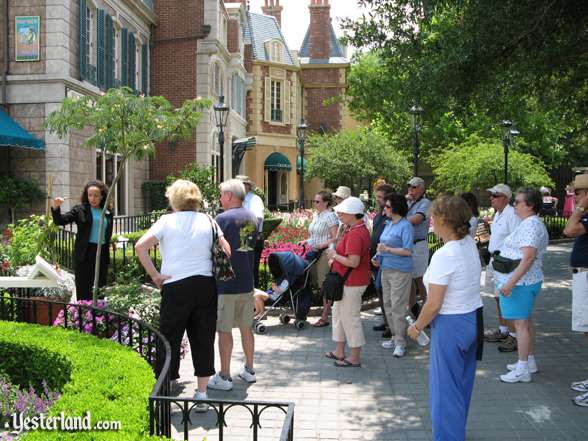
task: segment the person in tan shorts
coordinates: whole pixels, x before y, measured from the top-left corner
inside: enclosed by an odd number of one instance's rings
[[[208,388],[228,391],[232,389],[233,385],[230,368],[233,341],[232,328],[239,328],[245,359],[245,363],[239,374],[240,378],[249,383],[253,383],[257,380],[253,369],[254,347],[254,335],[251,327],[254,315],[254,300],[253,296],[254,286],[253,266],[254,262],[254,238],[241,231],[245,227],[252,231],[256,231],[257,219],[253,212],[243,207],[243,201],[245,197],[245,189],[242,182],[234,178],[220,184],[221,200],[224,212],[218,215],[215,219],[223,232],[224,236],[231,246],[231,263],[236,276],[232,279],[227,281],[217,280],[218,294],[217,328],[221,366],[221,370],[209,379]]]

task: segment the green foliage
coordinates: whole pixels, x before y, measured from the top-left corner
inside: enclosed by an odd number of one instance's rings
[[[46,195],[35,182],[17,179],[7,175],[2,175],[0,178],[0,205],[7,206],[10,210],[12,223],[15,223],[15,213],[16,209],[26,206],[34,201],[43,199]]]
[[[57,227],[50,218],[47,224],[45,220],[45,216],[32,215],[28,218],[22,219],[8,226],[12,232],[12,236],[9,246],[5,249],[12,267],[35,264],[35,256],[40,255],[50,262],[54,262],[52,245],[55,237]]]
[[[161,299],[159,295],[144,293],[140,283],[136,281],[117,281],[117,284],[109,288],[105,293],[109,310],[123,314],[135,314],[139,316],[141,320],[157,328],[159,327],[159,306]]]
[[[391,148],[385,138],[373,130],[362,128],[351,130],[346,130],[330,135],[311,135],[308,142],[309,146],[309,154],[308,167],[305,171],[306,179],[316,177],[322,179],[326,186],[333,189],[340,185],[349,186],[355,194],[371,187],[371,183],[375,178],[382,176],[390,183],[399,187],[403,186],[410,174],[410,167],[405,155]]]
[[[165,196],[165,192],[167,186],[165,181],[145,181],[142,185],[142,189],[145,195],[148,205],[149,209],[157,211],[158,210],[165,210],[168,206],[168,202]]]
[[[472,134],[464,143],[452,146],[434,160],[434,187],[436,191],[443,191],[455,193],[466,191],[484,190],[504,181],[504,150],[499,140],[481,138]],[[508,177],[511,188],[515,189],[521,186],[531,186],[538,187],[542,185],[553,186],[553,183],[548,175],[542,162],[531,155],[511,149],[509,156]]]
[[[9,357],[1,357],[0,362],[10,367],[10,371],[0,368],[13,380],[23,375],[19,372],[24,369],[33,385],[48,374],[54,378],[54,384],[60,386],[63,394],[50,409],[47,416],[56,416],[63,412],[69,416],[82,416],[91,411],[92,421],[121,421],[120,431],[100,432],[49,432],[35,431],[24,434],[21,439],[28,441],[73,440],[132,440],[147,439],[149,423],[148,397],[155,383],[152,369],[138,354],[109,340],[101,340],[89,335],[51,327],[5,322],[0,322],[0,344],[4,355],[4,348],[11,348]],[[51,375],[62,368],[70,370],[67,374]],[[52,361],[56,361],[55,366],[50,365]]]
[[[367,51],[356,59],[349,76],[348,98],[350,107],[356,116],[382,130],[396,148],[409,147],[412,124],[408,110],[416,100],[423,108],[423,150],[430,158],[449,144],[462,141],[471,134],[499,138],[498,122],[505,118],[514,120],[523,137],[518,145],[521,151],[533,154],[551,167],[567,162],[581,161],[586,154],[588,127],[585,123],[588,90],[585,79],[588,62],[584,52],[585,30],[588,25],[588,6],[583,0],[502,0],[455,2],[440,0],[359,0],[360,6],[367,6],[369,12],[355,20],[343,20],[348,42]]]
[[[203,200],[207,203],[208,208],[215,210],[219,207],[220,190],[214,179],[214,168],[211,166],[202,166],[196,163],[190,163],[180,172],[179,176],[170,175],[165,179],[168,186],[177,179],[184,179],[195,183],[199,188],[201,192]]]

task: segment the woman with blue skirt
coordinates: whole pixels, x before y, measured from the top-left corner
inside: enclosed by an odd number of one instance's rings
[[[477,248],[474,241],[469,234],[471,211],[466,202],[458,197],[441,197],[434,201],[431,208],[431,218],[435,234],[441,238],[444,244],[433,256],[423,279],[427,292],[427,300],[416,322],[408,328],[408,335],[415,340],[422,330],[430,324],[432,333],[429,370],[429,399],[434,441],[465,441],[466,424],[475,377],[477,360],[481,354],[483,336],[482,303],[480,292],[481,265]]]

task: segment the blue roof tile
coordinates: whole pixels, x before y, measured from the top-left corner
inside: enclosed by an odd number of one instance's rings
[[[244,38],[246,43],[251,43],[253,51],[253,60],[271,61],[265,49],[265,42],[271,39],[276,39],[282,42],[284,47],[284,64],[295,66],[297,64],[293,59],[287,45],[286,41],[276,20],[273,16],[269,16],[248,12],[247,15],[247,22],[243,29],[244,33]]]

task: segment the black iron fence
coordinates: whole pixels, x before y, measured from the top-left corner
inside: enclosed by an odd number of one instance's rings
[[[34,297],[35,291],[31,289],[7,289],[0,297],[0,320],[40,324],[50,326],[58,326],[75,331],[89,333],[99,338],[107,338],[131,348],[139,353],[154,370],[157,380],[149,398],[150,435],[172,437],[172,412],[179,408],[182,416],[182,436],[187,441],[190,427],[195,425],[192,421],[194,408],[200,403],[207,403],[216,415],[216,423],[219,433],[219,441],[223,441],[228,423],[227,413],[233,408],[246,408],[251,418],[251,433],[253,441],[257,441],[264,412],[272,408],[280,410],[285,414],[279,441],[292,441],[294,436],[294,404],[286,402],[219,400],[215,399],[199,400],[188,398],[170,396],[170,375],[169,371],[171,349],[168,341],[157,329],[137,319],[88,304],[73,304]]]

